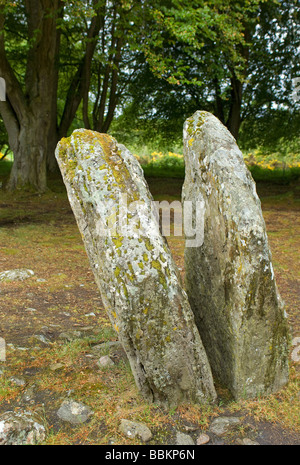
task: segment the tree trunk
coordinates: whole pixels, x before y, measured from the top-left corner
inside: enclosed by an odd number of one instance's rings
[[[238,139],[238,135],[240,127],[242,120],[241,115],[243,92],[243,83],[237,76],[234,70],[235,69],[231,69],[231,103],[228,118],[226,124],[227,127],[236,140]],[[244,64],[243,75],[244,79],[247,75],[247,71],[249,59],[249,46],[247,45],[251,41],[252,33],[249,27],[247,26],[244,31],[244,36],[246,44],[242,46],[240,52],[245,61]]]
[[[59,48],[60,34],[57,28],[57,18],[62,12],[62,0],[28,0],[25,2],[28,30],[28,41],[30,45],[27,57],[25,80],[25,93],[6,56],[4,33],[0,34],[0,74],[4,77],[7,87],[7,102],[1,102],[0,110],[9,136],[9,141],[14,154],[14,162],[7,188],[11,190],[28,188],[43,192],[47,189],[46,174],[46,162],[50,136],[50,132],[53,128],[53,113],[57,111],[54,103],[56,99],[58,69],[56,61]],[[4,9],[0,8],[0,28],[3,33],[5,18]]]
[[[212,81],[214,81],[215,94],[216,104],[216,115],[221,122],[224,123],[225,119],[224,114],[224,108],[223,101],[221,96],[221,92],[220,85],[218,78],[216,78]]]
[[[47,189],[46,172],[46,147],[44,134],[41,130],[41,122],[37,119],[32,117],[27,119],[26,123],[23,122],[21,130],[19,132],[17,142],[14,148],[14,162],[7,187],[9,190],[24,189],[32,189],[39,192],[43,192]]]
[[[231,79],[231,103],[228,118],[226,124],[227,127],[236,140],[238,139],[238,135],[241,122],[241,116],[242,94],[242,82],[238,79],[234,73]]]

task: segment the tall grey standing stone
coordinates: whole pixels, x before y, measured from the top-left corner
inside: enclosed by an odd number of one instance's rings
[[[275,392],[288,382],[288,329],[283,305],[276,287],[264,220],[262,214],[260,201],[257,195],[254,181],[244,162],[242,154],[230,132],[210,113],[198,111],[184,123],[184,151],[186,171],[183,193],[183,201],[191,200],[202,205],[203,227],[196,247],[185,247],[186,289],[196,322],[214,374],[232,393],[235,398],[250,397]]]
[[[69,138],[61,140],[56,150],[56,155],[68,193],[69,200],[75,216],[104,305],[128,357],[137,385],[146,399],[164,405],[177,405],[182,401],[206,402],[216,398],[210,367],[186,295],[181,286],[179,276],[166,242],[160,233],[157,219],[153,212],[153,201],[139,164],[133,155],[109,135],[86,130],[76,130]]]

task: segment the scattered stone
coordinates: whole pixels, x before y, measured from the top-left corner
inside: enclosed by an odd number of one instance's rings
[[[102,367],[113,366],[114,364],[113,360],[108,356],[106,355],[101,357],[100,358],[98,362],[97,361],[98,366]]]
[[[202,433],[202,435],[201,433],[197,439],[196,444],[198,445],[202,445],[207,444],[210,440],[210,439],[209,435],[208,435],[204,433]]]
[[[27,307],[29,308],[25,308],[26,313],[27,312],[29,312],[33,313],[37,311],[35,308],[33,308]]]
[[[237,442],[239,445],[261,445],[258,442],[254,441],[249,438],[242,438],[244,439],[238,439]]]
[[[70,342],[81,337],[82,337],[82,333],[80,331],[74,330],[73,331],[69,331],[63,332],[58,335],[58,338],[66,341]]]
[[[27,382],[23,379],[15,377],[11,377],[10,380],[12,383],[18,386],[24,386],[26,383]]]
[[[11,270],[7,270],[0,273],[0,281],[22,281],[31,277],[34,276],[34,272],[32,270],[26,269],[15,269]]]
[[[214,434],[218,436],[221,436],[226,433],[231,429],[240,424],[240,419],[236,417],[216,417],[212,422],[209,428],[209,431]]]
[[[73,424],[79,424],[83,423],[88,420],[93,413],[91,409],[85,405],[81,403],[75,401],[71,400],[65,400],[61,405],[57,413],[58,417],[62,420],[66,421]]]
[[[11,350],[15,351],[13,350],[16,350],[16,346],[15,348],[14,344],[10,343],[7,343],[7,348],[8,346]]]
[[[261,206],[253,179],[244,162],[243,156],[230,132],[210,113],[198,111],[184,124],[184,152],[186,172],[183,190],[183,202],[192,201],[191,218],[196,225],[194,238],[186,232],[185,264],[186,276],[186,288],[197,325],[215,377],[228,388],[236,399],[272,393],[284,386],[288,380],[288,327],[283,305],[277,289]]]
[[[176,444],[179,445],[190,445],[194,446],[195,445],[193,440],[191,436],[189,435],[178,431],[176,434]]]
[[[95,329],[95,327],[93,326],[86,326],[82,327],[81,325],[80,330],[81,331],[91,331]]]
[[[22,398],[25,402],[29,402],[34,403],[33,401],[34,395],[34,389],[35,385],[31,386],[23,393]]]
[[[38,341],[44,343],[42,344],[48,345],[52,342],[42,334],[38,334],[40,335],[34,335],[33,338],[34,339]]]
[[[145,424],[128,420],[124,419],[122,419],[119,427],[119,431],[126,435],[129,438],[133,438],[138,437],[144,442],[148,442],[152,437],[152,435],[151,431]]]
[[[64,368],[65,365],[61,363],[54,363],[50,365],[49,368],[52,371],[57,371],[63,368]]]
[[[118,341],[109,341],[104,343],[98,344],[92,347],[92,352],[98,354],[103,354],[106,352],[111,352],[115,350],[122,350],[122,346],[120,342]]]
[[[45,282],[46,282],[46,279],[41,278],[37,278],[36,281],[38,282],[42,282],[40,283]]]
[[[191,426],[185,425],[184,428],[187,432],[193,432],[199,430],[199,426]]]
[[[8,411],[0,416],[0,445],[35,445],[41,443],[46,437],[46,430],[40,419],[30,412],[26,411],[20,411],[16,412]]]
[[[128,150],[109,135],[81,129],[74,131],[70,137],[62,139],[56,148],[56,156],[67,189],[68,197],[84,242],[94,276],[101,293],[103,303],[127,355],[137,385],[147,400],[166,406],[177,406],[181,401],[205,402],[214,401],[216,397],[211,371],[186,294],[182,287],[179,274],[166,241],[160,233],[156,207],[145,180],[142,169],[136,159]]]

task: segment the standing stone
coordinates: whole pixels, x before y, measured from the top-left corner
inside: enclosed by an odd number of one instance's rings
[[[183,193],[183,201],[197,201],[201,208],[202,220],[197,240],[193,242],[190,237],[186,237],[185,261],[186,273],[186,289],[199,331],[209,359],[213,373],[220,382],[231,391],[235,398],[250,397],[275,392],[288,382],[288,329],[283,305],[277,290],[262,210],[253,179],[244,162],[242,154],[230,132],[210,113],[198,111],[184,123],[184,151],[186,171]]]
[[[69,138],[61,140],[56,150],[56,155],[66,186],[70,203],[82,235],[89,260],[107,312],[128,357],[137,385],[146,399],[164,405],[173,406],[182,401],[206,402],[215,399],[216,395],[209,365],[186,294],[181,286],[179,275],[165,240],[160,234],[157,218],[153,211],[153,200],[143,176],[143,171],[134,156],[111,136],[87,130],[76,130]]]

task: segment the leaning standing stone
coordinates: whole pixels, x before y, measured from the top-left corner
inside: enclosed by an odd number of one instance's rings
[[[186,237],[185,261],[186,273],[186,288],[198,328],[210,361],[212,370],[216,377],[231,391],[235,398],[248,397],[275,392],[288,382],[288,329],[281,299],[277,291],[265,226],[260,203],[252,177],[244,162],[242,154],[230,132],[210,113],[199,111],[186,121],[184,128],[184,144],[186,175],[183,190],[183,201],[197,201],[202,215],[197,238]]]
[[[216,396],[209,365],[186,294],[182,289],[176,268],[166,242],[159,232],[158,221],[153,212],[153,201],[145,181],[141,167],[133,155],[109,135],[86,130],[75,130],[70,138],[61,140],[56,150],[56,155],[66,186],[70,203],[77,221],[97,284],[101,292],[102,300],[112,323],[127,354],[137,385],[148,400],[165,405],[175,405],[184,400],[199,402],[214,400]]]

